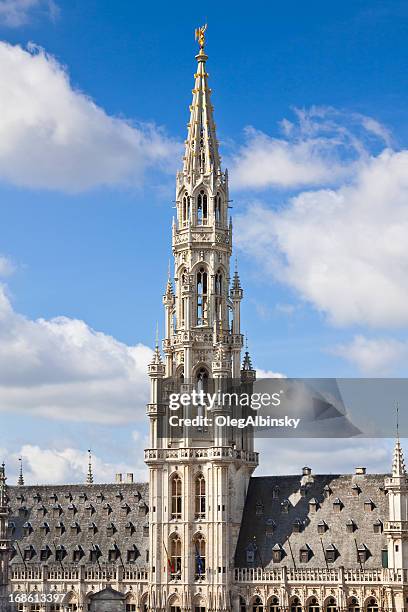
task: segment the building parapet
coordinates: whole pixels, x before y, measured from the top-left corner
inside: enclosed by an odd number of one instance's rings
[[[258,583],[296,584],[303,583],[326,584],[328,583],[341,585],[346,583],[355,585],[362,584],[381,584],[379,585],[408,583],[408,570],[398,570],[379,568],[362,570],[358,569],[346,569],[342,567],[328,569],[324,568],[308,569],[304,568],[298,569],[284,567],[268,570],[264,570],[261,568],[235,568],[235,583],[246,583],[251,584]]]
[[[408,532],[408,521],[398,521],[392,520],[394,521],[385,521],[384,526],[384,531],[389,533],[398,532]]]
[[[71,566],[43,565],[34,565],[25,567],[22,563],[11,566],[10,577],[11,583],[28,581],[33,582],[37,581],[40,582],[50,581],[54,582],[67,581],[73,582],[78,581],[91,582],[100,581],[105,582],[109,581],[118,583],[137,582],[147,582],[148,578],[148,570],[145,568],[139,568],[127,565],[123,566]]]
[[[150,461],[177,460],[181,461],[185,459],[195,459],[200,460],[207,459],[211,460],[216,459],[228,459],[245,461],[250,464],[258,465],[258,453],[253,451],[241,450],[235,449],[228,447],[212,447],[208,448],[181,448],[159,449],[145,449],[145,460],[148,464]]]

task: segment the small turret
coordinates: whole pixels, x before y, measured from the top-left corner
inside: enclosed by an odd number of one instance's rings
[[[155,348],[152,359],[148,367],[148,374],[151,379],[158,378],[163,378],[165,374],[165,366],[163,363],[160,352],[159,346],[158,333],[158,328],[156,331],[156,341]]]
[[[241,370],[241,378],[242,382],[246,384],[253,383],[256,379],[256,372],[253,368],[249,352],[247,349],[245,352]]]

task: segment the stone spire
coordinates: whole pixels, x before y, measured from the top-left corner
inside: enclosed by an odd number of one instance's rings
[[[401,446],[399,437],[398,435],[396,442],[394,450],[392,468],[392,477],[406,476],[406,471],[405,464],[402,447]]]
[[[221,174],[220,158],[216,136],[216,129],[213,117],[213,109],[210,98],[211,90],[208,86],[208,74],[206,70],[206,62],[208,58],[204,51],[205,43],[205,33],[207,26],[196,29],[196,37],[199,43],[200,49],[196,57],[198,64],[195,80],[192,103],[190,107],[190,120],[188,124],[188,136],[187,136],[183,168],[183,173],[191,178],[193,184],[200,175],[213,173],[217,175]]]
[[[18,483],[17,481],[18,486],[24,486],[23,466],[23,461],[22,457],[19,458],[20,466],[19,472]]]
[[[2,512],[7,506],[7,487],[6,483],[7,479],[5,473],[5,466],[4,461],[0,467],[0,515]]]
[[[94,480],[93,476],[92,461],[92,454],[90,449],[88,449],[88,470],[86,480],[86,484],[93,484]]]

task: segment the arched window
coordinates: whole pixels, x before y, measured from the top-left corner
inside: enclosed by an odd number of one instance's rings
[[[320,607],[316,598],[311,598],[311,599],[308,604],[307,608],[307,612],[320,612]]]
[[[239,611],[242,612],[247,612],[246,604],[244,599],[241,595],[239,598]]]
[[[182,481],[179,475],[177,474],[171,479],[171,519],[180,519],[182,515]]]
[[[264,612],[264,609],[262,601],[259,597],[256,597],[252,605],[252,612]]]
[[[300,601],[298,597],[294,597],[291,601],[290,606],[290,612],[302,612],[302,607]]]
[[[222,274],[220,270],[218,270],[215,276],[215,313],[218,320],[222,320]]]
[[[331,597],[328,601],[325,608],[325,612],[338,612],[337,604],[335,598]]]
[[[182,200],[182,225],[185,226],[187,225],[189,220],[190,214],[190,199],[187,193],[185,193]]]
[[[208,221],[208,201],[207,196],[203,190],[201,190],[198,195],[197,202],[197,225],[206,225]]]
[[[375,598],[370,598],[367,604],[366,610],[368,611],[366,612],[378,612],[379,608],[378,609],[378,604]]]
[[[195,537],[194,542],[195,551],[194,549],[195,561],[195,579],[199,580],[205,577],[206,565],[206,544],[204,536],[200,534]]]
[[[348,612],[360,612],[360,606],[358,600],[354,597],[353,597],[349,600],[348,607]]]
[[[200,268],[197,274],[197,325],[203,326],[207,324],[208,314],[208,277],[207,273],[204,268]]]
[[[281,612],[281,609],[279,605],[279,599],[276,597],[272,597],[272,599],[270,602],[268,612]]]
[[[217,193],[214,202],[214,208],[215,222],[219,224],[220,222],[221,224],[221,197],[218,191]]]
[[[206,368],[202,367],[203,368],[199,368],[196,372],[196,383],[197,391],[205,391],[205,393],[208,389],[208,372]]]
[[[170,570],[171,578],[177,580],[181,578],[181,560],[182,562],[181,553],[181,540],[177,533],[171,537],[170,546]]]
[[[198,519],[205,518],[206,508],[205,510],[206,502],[206,485],[204,477],[201,473],[195,478],[195,518]]]

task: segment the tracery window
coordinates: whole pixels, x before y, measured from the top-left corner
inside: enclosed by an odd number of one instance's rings
[[[173,579],[179,579],[181,576],[181,563],[182,559],[181,554],[181,538],[176,534],[171,538],[170,545],[170,574]]]
[[[222,305],[222,274],[220,270],[215,274],[215,310],[217,320],[222,320],[222,309],[221,311]]]
[[[360,608],[358,600],[354,597],[349,601],[348,608],[348,612],[360,612]]]
[[[197,273],[197,284],[196,288],[197,290],[197,325],[206,325],[208,317],[208,277],[207,273],[202,266]]]
[[[256,597],[252,605],[252,612],[263,612],[264,610],[263,604],[261,599],[258,597]]]
[[[312,598],[309,602],[307,609],[308,612],[318,612],[320,611],[320,607],[316,598]]]
[[[279,605],[279,600],[277,597],[273,597],[269,605],[269,607],[268,612],[280,612],[281,610],[280,606]]]
[[[205,576],[206,566],[206,544],[204,536],[200,533],[194,540],[194,544],[195,548],[194,552],[195,558],[195,576],[196,580],[200,580],[201,578]]]
[[[203,189],[198,193],[197,202],[197,225],[206,225],[208,221],[208,199],[206,194]]]
[[[302,607],[300,601],[298,597],[296,597],[291,600],[290,608],[290,612],[302,612]]]
[[[190,199],[187,193],[185,193],[182,200],[182,225],[185,227],[188,223],[190,215]]]
[[[240,612],[246,612],[246,610],[247,610],[245,601],[241,595],[239,598],[239,608]]]
[[[205,511],[206,499],[206,485],[204,476],[200,473],[195,480],[195,519],[205,518],[205,514],[206,510]]]
[[[182,481],[179,475],[175,474],[172,479],[171,484],[171,519],[180,519],[182,515]]]
[[[368,602],[366,610],[368,611],[366,612],[378,612],[379,609],[378,606],[377,602],[375,598],[370,598]]]
[[[337,604],[335,598],[330,597],[328,601],[325,610],[325,612],[338,612],[338,609]]]
[[[221,197],[218,191],[217,193],[214,202],[214,208],[215,222],[220,224],[221,220]]]

